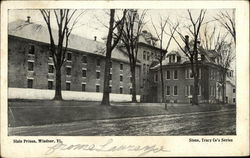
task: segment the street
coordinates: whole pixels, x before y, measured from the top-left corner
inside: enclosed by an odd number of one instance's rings
[[[236,113],[235,109],[225,109],[223,110],[214,111],[206,112],[196,112],[181,114],[160,115],[154,116],[133,117],[116,119],[94,120],[76,121],[76,122],[56,124],[33,126],[9,127],[9,135],[32,136],[55,135],[62,136],[93,136],[97,135],[106,136],[152,136],[193,135],[236,135]]]

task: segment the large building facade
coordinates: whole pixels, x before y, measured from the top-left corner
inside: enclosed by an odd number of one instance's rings
[[[173,51],[168,54],[163,62],[164,88],[164,102],[171,103],[192,103],[192,95],[194,87],[194,80],[191,69],[191,65],[187,58],[179,52]],[[221,71],[222,67],[216,62],[216,53],[211,51],[209,52],[205,52],[206,56],[201,55],[199,59],[199,79],[198,83],[199,87],[198,95],[198,99],[200,103],[217,103],[222,102],[223,93],[221,83]],[[152,83],[151,86],[151,95],[149,95],[150,102],[162,102],[160,72],[159,64],[157,66],[150,68],[150,73]],[[227,103],[235,104],[235,99],[232,99],[232,95],[227,93],[234,90],[231,88],[235,86],[231,83],[231,87],[227,86],[225,91],[226,97]]]
[[[8,49],[8,76],[9,98],[22,98],[21,93],[27,91],[32,95],[40,89],[40,93],[52,92],[55,87],[55,73],[52,56],[49,50],[49,42],[48,33],[46,32],[46,28],[42,27],[37,30],[37,25],[33,23],[27,25],[27,21],[16,21],[9,24]],[[67,94],[80,95],[78,98],[84,100],[84,95],[97,95],[101,96],[103,90],[105,55],[105,44],[97,41],[95,39],[91,40],[72,34],[69,40],[69,45],[66,56],[66,59],[61,69],[62,75],[61,79],[62,91]],[[132,88],[128,55],[117,48],[113,51],[110,76],[110,84],[111,100],[118,101],[129,101],[131,97],[130,93]],[[141,76],[141,68],[139,62],[136,67],[136,84],[139,85]],[[140,99],[140,87],[138,86],[136,90],[138,95],[137,98],[139,102]],[[19,28],[23,25],[27,26]],[[14,93],[18,94],[16,97]],[[54,96],[51,94],[50,98]],[[32,90],[36,90],[33,93]]]

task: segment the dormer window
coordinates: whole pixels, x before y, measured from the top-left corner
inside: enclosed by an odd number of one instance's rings
[[[181,57],[179,56],[177,56],[177,62],[180,62],[181,61]]]

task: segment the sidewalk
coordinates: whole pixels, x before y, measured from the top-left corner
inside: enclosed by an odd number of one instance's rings
[[[8,113],[9,121],[9,126],[12,127],[22,126],[39,125],[51,124],[58,123],[65,123],[74,121],[91,120],[97,120],[117,118],[126,118],[131,117],[150,116],[160,115],[177,114],[182,114],[194,112],[219,111],[219,110],[236,108],[232,105],[224,105],[202,104],[198,106],[194,106],[186,104],[168,104],[166,111],[165,108],[165,104],[159,103],[111,103],[111,106],[101,106],[99,102],[67,101],[51,101],[19,100],[10,100],[9,103]]]

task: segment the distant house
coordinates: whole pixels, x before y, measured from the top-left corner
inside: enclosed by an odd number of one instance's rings
[[[193,83],[193,76],[191,70],[191,66],[190,62],[187,58],[182,52],[178,51],[170,51],[166,56],[165,60],[163,61],[164,81],[164,86],[165,102],[182,103],[191,103],[192,99],[192,93],[194,88]],[[223,68],[218,64],[216,52],[212,51],[206,51],[199,47],[199,84],[198,99],[200,103],[206,102],[207,103],[217,103],[222,101],[221,75],[219,71]],[[151,77],[151,81],[153,81],[153,85],[152,83],[149,98],[151,102],[162,102],[161,93],[161,85],[159,68],[159,64],[150,68]],[[229,94],[227,95],[228,99],[229,99]]]

